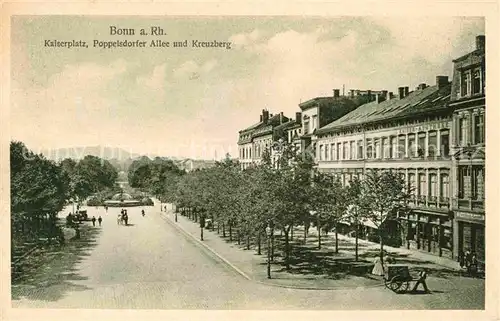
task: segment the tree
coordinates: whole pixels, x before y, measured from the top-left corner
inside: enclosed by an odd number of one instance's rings
[[[349,206],[347,210],[347,215],[346,219],[354,226],[355,234],[355,260],[358,261],[358,252],[359,226],[360,224],[366,216],[366,209],[369,207],[365,200],[362,188],[363,188],[362,182],[356,176],[350,183],[346,190],[346,195]]]
[[[405,186],[403,178],[395,172],[389,171],[372,170],[367,174],[363,184],[362,193],[368,207],[367,217],[372,220],[378,230],[378,234],[380,243],[380,258],[383,263],[383,246],[384,232],[381,225],[387,220],[396,218],[396,210],[406,204],[410,196],[408,190]]]

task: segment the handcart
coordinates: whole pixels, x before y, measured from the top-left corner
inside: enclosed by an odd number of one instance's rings
[[[395,264],[388,264],[385,269],[384,278],[384,282],[385,286],[391,290],[396,293],[402,293],[408,291],[410,286],[410,282],[414,281],[417,282],[418,280],[413,278],[410,274],[409,269],[407,265]]]

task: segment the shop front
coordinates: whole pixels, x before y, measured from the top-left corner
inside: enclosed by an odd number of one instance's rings
[[[433,213],[415,210],[405,216],[400,216],[402,239],[406,241],[406,248],[423,251],[440,256],[453,258],[453,240],[452,236],[453,228],[448,213]]]
[[[457,232],[457,236],[455,240],[457,252],[456,252],[457,258],[460,253],[464,253],[468,250],[471,252],[476,254],[478,260],[484,263],[485,259],[485,218],[483,213],[474,213],[458,211],[455,214],[455,227]]]

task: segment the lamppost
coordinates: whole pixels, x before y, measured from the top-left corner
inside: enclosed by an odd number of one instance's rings
[[[271,223],[269,222],[266,228],[267,242],[267,278],[270,279],[271,279],[271,240],[272,232]]]

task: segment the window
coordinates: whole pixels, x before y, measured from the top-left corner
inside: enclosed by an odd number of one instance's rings
[[[472,199],[477,200],[482,200],[484,197],[484,167],[475,167],[477,166],[473,167],[472,186],[471,185],[472,193]]]
[[[449,132],[448,130],[444,130],[440,132],[441,138],[440,137],[441,142],[440,151],[441,151],[441,155],[445,157],[448,156],[449,156]]]
[[[418,176],[419,182],[419,186],[418,195],[422,196],[427,194],[426,178],[425,174],[419,174],[419,178]]]
[[[380,140],[378,139],[375,140],[374,151],[374,158],[379,159],[381,155],[380,150],[381,146],[380,145]]]
[[[403,159],[405,156],[406,140],[406,136],[404,135],[400,135],[398,139],[399,142],[398,147],[398,158]]]
[[[408,183],[410,190],[410,194],[415,195],[417,195],[416,186],[415,177],[417,176],[413,173],[409,173],[408,176]]]
[[[428,155],[429,157],[433,157],[436,155],[437,147],[437,133],[436,131],[432,131],[428,133],[429,137],[428,138]]]
[[[459,166],[458,171],[458,196],[461,200],[462,199],[468,198],[468,195],[465,184],[469,179],[469,174],[468,167],[466,166]]]
[[[305,121],[304,124],[304,135],[307,135],[309,132],[309,121]]]
[[[408,137],[408,146],[409,150],[408,155],[411,157],[416,157],[416,143],[415,138],[416,140],[416,135],[414,134],[409,134]]]
[[[391,145],[390,147],[390,142],[389,138],[383,138],[382,141],[383,150],[382,151],[383,158],[390,158],[390,151]]]
[[[330,157],[329,144],[326,144],[325,147],[325,160],[331,160]]]
[[[319,160],[323,160],[324,154],[324,145],[320,145]]]
[[[419,133],[418,136],[418,157],[424,157],[426,153],[426,145],[425,147],[426,141],[426,133]]]
[[[462,97],[470,95],[469,94],[469,90],[471,79],[471,75],[470,70],[466,70],[468,71],[463,71],[461,75],[461,95]]]
[[[459,119],[459,144],[463,146],[467,144],[468,140],[468,119],[465,117],[463,117]]]
[[[341,143],[337,143],[337,147],[336,151],[337,157],[336,156],[337,160],[341,160],[341,151],[342,147]]]
[[[351,141],[350,144],[350,159],[354,159],[356,158],[355,155],[356,152],[355,141]]]
[[[331,158],[332,160],[336,160],[337,158],[336,159],[335,144],[333,143],[332,142],[330,150],[331,154]]]
[[[343,145],[343,151],[342,156],[343,158],[341,159],[345,160],[348,159],[348,146],[347,142],[344,142]]]
[[[440,196],[446,198],[450,197],[449,196],[449,176],[446,174],[441,174],[440,178],[441,180]]]
[[[437,196],[437,175],[435,174],[430,174],[429,176],[430,184],[429,189],[430,187],[429,194],[431,196]]]
[[[317,127],[318,126],[317,121],[317,117],[318,116],[314,115],[312,117],[311,128],[311,132],[310,130],[311,134]]]
[[[373,148],[372,141],[371,139],[367,139],[366,144],[367,144],[366,151],[366,156],[369,160],[370,159],[373,157]]]
[[[480,69],[476,69],[473,71],[472,82],[472,94],[478,94],[482,92],[481,83],[481,71]]]
[[[360,140],[358,142],[358,155],[357,153],[358,159],[363,159],[364,155],[363,157],[363,142],[364,141]]]
[[[485,138],[484,121],[484,114],[478,114],[474,116],[475,123],[474,124],[475,128],[474,129],[475,133],[474,140],[474,144],[481,144],[485,142]]]
[[[397,143],[397,139],[396,137],[392,137],[390,138],[390,142],[391,148],[389,153],[390,158],[396,158],[397,156],[397,151],[398,147]]]

